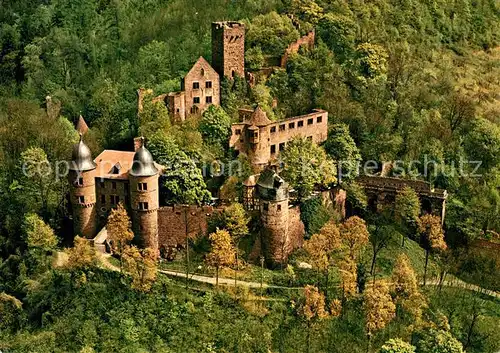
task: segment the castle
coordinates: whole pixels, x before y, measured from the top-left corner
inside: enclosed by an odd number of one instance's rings
[[[80,140],[73,148],[69,177],[71,202],[75,235],[80,235],[88,239],[95,239],[99,229],[105,226],[109,211],[119,203],[123,204],[131,216],[135,242],[141,246],[153,249],[156,254],[167,254],[170,249],[183,246],[186,241],[186,237],[193,238],[207,231],[208,218],[222,210],[207,206],[202,207],[182,205],[159,207],[159,177],[162,171],[162,166],[155,163],[143,140],[136,140],[136,152],[104,150],[96,159],[92,159],[90,149],[84,144],[82,134]],[[260,176],[257,184],[260,219],[262,223],[262,229],[260,241],[261,247],[269,264],[275,264],[285,261],[289,253],[302,244],[304,229],[298,208],[289,206],[288,186],[274,171],[267,169]]]
[[[135,152],[105,150],[94,160],[89,149],[81,138],[79,143],[74,146],[69,176],[70,194],[74,225],[74,233],[93,240],[102,247],[107,235],[104,227],[110,210],[122,202],[131,216],[136,243],[154,250],[156,254],[168,254],[170,249],[184,246],[187,240],[207,232],[209,218],[224,209],[207,206],[202,207],[185,205],[159,206],[159,181],[163,167],[154,162],[142,139],[134,139]],[[290,204],[288,184],[270,167],[290,140],[296,137],[308,138],[316,144],[327,140],[328,126],[328,112],[318,109],[308,114],[272,122],[258,105],[254,110],[239,109],[240,122],[232,124],[229,146],[247,158],[256,173],[243,182],[242,202],[246,210],[257,215],[261,221],[260,235],[254,247],[262,253],[269,265],[285,262],[291,252],[303,244],[304,226],[300,219],[300,207]],[[212,66],[201,56],[181,82],[182,91],[165,94],[154,98],[153,102],[163,101],[174,121],[183,121],[191,115],[201,113],[210,105],[219,105],[221,99],[220,78],[245,77],[244,59],[245,27],[239,22],[217,22],[212,24]],[[371,208],[376,210],[388,203],[393,203],[396,193],[407,185],[412,186],[423,200],[426,211],[441,214],[444,219],[446,195],[445,190],[431,190],[429,183],[367,176],[357,179],[368,194]],[[346,214],[346,192],[338,188],[322,193],[326,202],[333,202],[342,216]],[[314,31],[288,47],[283,60],[303,46],[314,46]],[[81,116],[76,127],[82,136],[89,128]],[[139,89],[138,110],[142,110],[145,90]]]
[[[152,102],[163,102],[171,115],[176,121],[183,121],[190,115],[200,114],[211,105],[220,105],[220,84],[223,77],[233,78],[237,76],[243,78],[245,77],[244,59],[245,47],[245,28],[242,23],[228,21],[212,23],[212,66],[201,56],[181,81],[181,92],[172,92],[155,97]],[[138,89],[138,111],[142,111],[145,89]]]

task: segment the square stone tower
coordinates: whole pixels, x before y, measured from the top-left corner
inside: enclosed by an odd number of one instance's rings
[[[239,22],[226,21],[224,22],[216,22],[212,23],[212,67],[219,73],[221,81],[224,76],[231,78],[236,76],[245,77],[244,68],[245,38],[245,28],[243,24]]]

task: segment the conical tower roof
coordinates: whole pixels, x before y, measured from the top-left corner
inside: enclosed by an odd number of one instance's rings
[[[89,129],[89,128],[82,115],[80,115],[76,126],[76,130],[81,134],[86,134]]]
[[[72,153],[72,159],[70,165],[70,170],[78,171],[82,172],[92,170],[96,168],[96,165],[93,160],[91,152],[87,145],[83,141],[83,136],[84,135],[80,134],[80,141],[74,145]]]
[[[134,156],[133,163],[132,167],[129,173],[133,176],[138,177],[143,177],[156,175],[159,172],[155,165],[153,158],[150,152],[145,148],[143,140],[142,145],[136,152]]]
[[[267,116],[267,115],[263,109],[259,106],[257,106],[257,107],[251,115],[249,119],[246,123],[260,127],[262,126],[266,126],[272,123],[272,122]]]

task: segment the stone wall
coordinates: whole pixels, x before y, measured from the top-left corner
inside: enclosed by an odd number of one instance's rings
[[[256,170],[260,170],[272,160],[278,157],[279,152],[283,150],[291,139],[297,136],[311,139],[314,143],[319,144],[327,139],[328,127],[328,112],[321,110],[314,110],[313,112],[305,115],[290,118],[259,127],[259,137],[257,143],[251,143],[250,136],[249,126],[243,122],[232,125],[232,135],[230,139],[230,147],[234,147],[239,152],[247,155],[252,165],[257,166]],[[244,119],[251,113],[247,110],[240,110],[240,117]]]
[[[245,77],[244,64],[245,40],[245,28],[243,23],[227,21],[225,22],[218,22],[212,23],[212,64],[214,68],[220,75],[221,79],[225,76],[231,78],[237,75],[243,78]]]
[[[195,114],[202,113],[209,105],[220,105],[220,86],[219,75],[204,58],[200,57],[185,77],[183,81],[183,90],[185,93],[185,114]],[[195,102],[196,99],[198,103]]]
[[[314,30],[303,36],[296,41],[290,44],[285,51],[284,55],[282,56],[280,66],[283,68],[285,68],[289,57],[291,54],[296,53],[299,51],[300,47],[305,46],[309,49],[310,49],[314,48],[315,40],[315,34]]]
[[[95,170],[79,173],[74,171],[70,171],[68,178],[70,186],[70,200],[73,212],[73,216],[74,234],[87,238],[93,238],[96,234],[96,222],[97,218],[96,211],[95,174]]]
[[[137,238],[137,242],[142,246],[151,248],[153,251],[158,252],[158,219],[157,212],[159,205],[159,190],[158,175],[152,175],[154,176],[142,177],[130,177],[130,189],[131,205],[133,217],[133,224],[134,232]],[[147,185],[146,189],[142,188],[140,191],[139,183]],[[141,207],[139,203],[147,204],[147,207]]]
[[[261,208],[260,206],[262,227],[261,234],[261,241],[262,251],[268,265],[272,267],[287,261],[288,257],[292,251],[302,246],[304,231],[304,226],[300,218],[300,210],[296,207],[288,208],[288,200],[269,202],[261,200]]]
[[[176,205],[174,206],[160,207],[158,210],[158,239],[160,251],[171,248],[184,247],[186,240],[186,231],[190,239],[194,239],[201,235],[207,235],[208,219],[215,213],[223,210],[209,206],[200,207],[194,206],[188,206]]]

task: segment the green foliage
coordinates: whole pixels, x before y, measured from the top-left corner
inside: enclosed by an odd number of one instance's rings
[[[368,198],[364,190],[363,186],[354,182],[352,182],[344,186],[347,194],[347,201],[352,205],[353,209],[358,210],[362,212],[366,210],[368,206]]]
[[[197,204],[201,205],[210,201],[210,194],[207,189],[200,169],[196,166],[195,162],[182,151],[179,148],[171,138],[161,131],[150,137],[148,148],[156,161],[165,167],[165,168],[160,178],[161,188],[160,192],[164,202],[168,203]]]
[[[415,353],[415,347],[405,342],[400,339],[391,339],[384,344],[379,351],[379,353]]]
[[[418,196],[416,192],[410,187],[404,187],[396,196],[394,210],[395,216],[397,221],[402,225],[411,229],[413,229],[417,226],[420,214],[420,201]]]
[[[26,242],[29,248],[37,248],[45,251],[49,251],[54,250],[57,245],[58,241],[53,231],[38,215],[34,214],[28,214],[25,216],[24,227],[26,238]]]
[[[312,192],[315,186],[327,186],[335,181],[335,166],[327,156],[324,150],[309,140],[304,138],[295,138],[287,144],[285,150],[281,153],[281,157],[284,164],[283,176],[298,193],[299,198],[305,198]]]
[[[222,108],[214,105],[211,105],[208,109],[203,112],[199,127],[201,133],[205,141],[209,143],[216,144],[220,146],[225,147],[227,144],[228,139],[231,133],[231,119]]]
[[[299,38],[299,33],[294,27],[290,18],[285,15],[281,15],[273,11],[266,14],[257,16],[247,23],[246,34],[246,45],[249,47],[260,47],[264,54],[274,56],[281,56],[284,52],[286,47],[291,43]]]
[[[342,177],[342,180],[352,180],[357,176],[358,166],[361,160],[361,156],[359,150],[356,145],[355,142],[349,133],[349,127],[344,124],[334,124],[329,127],[328,138],[324,145],[324,149],[333,160],[336,161]]]
[[[318,233],[321,228],[330,220],[331,216],[329,211],[323,204],[320,198],[310,198],[301,203],[300,207],[301,217],[302,222],[304,223],[306,234],[310,235]]]
[[[481,161],[480,170],[487,171],[494,167],[498,166],[500,163],[500,127],[497,125],[485,119],[478,119],[475,123],[475,125],[472,130],[467,136],[464,142],[465,144],[465,150],[471,161]],[[470,172],[477,174],[477,170]]]
[[[245,67],[251,70],[257,70],[263,67],[265,63],[265,59],[261,48],[257,46],[258,47],[252,47],[245,52]]]
[[[321,19],[318,25],[318,34],[320,37],[336,55],[342,62],[351,55],[354,50],[355,39],[357,28],[357,24],[352,16],[341,14],[328,13]]]
[[[464,352],[462,344],[448,331],[431,329],[424,333],[423,337],[417,342],[417,351],[424,353],[460,353]]]

